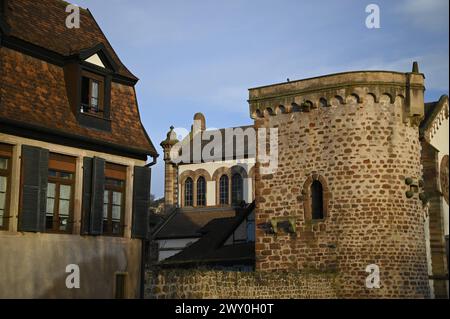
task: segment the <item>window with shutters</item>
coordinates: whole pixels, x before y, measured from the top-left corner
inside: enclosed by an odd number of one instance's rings
[[[203,207],[201,206],[206,206],[206,181],[204,177],[202,176],[203,177],[199,177],[197,181],[197,206]]]
[[[187,207],[192,207],[193,205],[193,181],[191,177],[187,178],[184,184],[184,206]]]
[[[105,169],[105,185],[103,205],[103,235],[108,236],[123,236],[124,232],[125,193],[126,183],[126,167],[124,166],[107,163]]]
[[[227,175],[222,175],[219,181],[219,201],[220,205],[228,205],[229,203],[229,179]]]
[[[92,115],[100,117],[104,117],[104,101],[105,81],[104,77],[95,74],[87,71],[82,71],[81,90],[81,112],[84,114]]]
[[[76,164],[76,159],[72,157],[51,153],[49,156],[49,165],[47,191],[47,204],[45,224],[46,232],[61,233],[71,233],[73,224],[74,196],[74,191]]]
[[[232,180],[232,204],[235,205],[239,205],[243,199],[243,179],[241,175],[237,173],[233,175]]]
[[[0,143],[0,230],[8,230],[8,224],[9,214],[8,212],[9,208],[10,186],[11,163],[12,151],[12,147],[8,145]]]

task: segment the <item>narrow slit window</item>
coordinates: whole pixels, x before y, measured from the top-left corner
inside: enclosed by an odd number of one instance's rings
[[[311,191],[312,219],[315,220],[320,220],[324,218],[324,208],[323,193],[323,189],[322,184],[318,181],[314,181],[311,186]]]

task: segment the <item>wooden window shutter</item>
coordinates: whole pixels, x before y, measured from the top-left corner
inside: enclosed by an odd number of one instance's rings
[[[48,150],[31,146],[23,145],[22,150],[22,169],[21,176],[22,180],[21,201],[21,206],[19,226],[19,231],[28,232],[41,232],[45,231],[45,223],[47,200],[48,167],[49,155]]]
[[[151,173],[151,169],[146,167],[135,167],[134,170],[133,197],[133,213],[132,236],[134,238],[145,239],[148,237],[149,227],[149,215],[150,193]]]
[[[103,231],[103,203],[104,199],[105,179],[105,160],[97,157],[94,157],[92,161],[92,183],[91,196],[90,219],[90,226],[89,233],[92,235],[101,235]]]
[[[81,235],[85,235],[89,234],[90,230],[90,218],[91,204],[92,182],[92,168],[93,158],[84,157],[83,160],[83,187],[82,208],[82,212]]]
[[[83,189],[82,212],[82,218],[81,233],[84,235],[101,235],[103,231],[102,227],[103,211],[103,201],[105,173],[105,160],[96,157],[92,158],[85,157],[83,160]]]

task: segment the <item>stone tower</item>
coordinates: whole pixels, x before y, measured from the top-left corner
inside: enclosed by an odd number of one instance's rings
[[[278,128],[278,167],[273,173],[261,174],[261,163],[257,163],[256,176],[256,266],[258,271],[297,270],[301,272],[316,272],[334,276],[340,297],[347,298],[407,297],[428,298],[430,293],[428,281],[421,182],[422,171],[420,159],[419,124],[424,115],[424,78],[415,62],[412,72],[405,73],[377,71],[350,72],[250,89],[250,110],[256,128]],[[374,266],[379,269],[380,288],[366,285],[369,274],[366,270],[373,272]]]
[[[164,191],[165,201],[165,208],[166,212],[167,212],[177,205],[177,169],[176,165],[172,162],[171,155],[171,151],[174,145],[178,143],[177,137],[173,125],[169,131],[165,140],[160,143],[161,147],[163,148],[165,165],[165,187]]]

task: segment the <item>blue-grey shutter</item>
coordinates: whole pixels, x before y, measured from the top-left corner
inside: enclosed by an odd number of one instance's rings
[[[92,182],[92,168],[93,158],[84,157],[83,160],[83,184],[82,207],[82,211],[81,234],[86,236],[90,231],[90,218],[91,204]]]
[[[48,150],[32,146],[22,145],[22,155],[21,159],[22,165],[22,186],[21,209],[19,223],[19,231],[28,232],[44,232],[45,228],[47,200],[48,166],[49,154]]]
[[[105,160],[97,157],[94,157],[92,161],[92,183],[91,196],[90,219],[90,226],[89,233],[92,235],[101,235],[103,232],[103,206],[104,202],[105,168]]]
[[[135,238],[146,239],[148,235],[149,231],[149,215],[150,193],[151,173],[151,169],[146,167],[135,167],[134,170],[133,197],[133,214],[132,233],[132,237]]]

